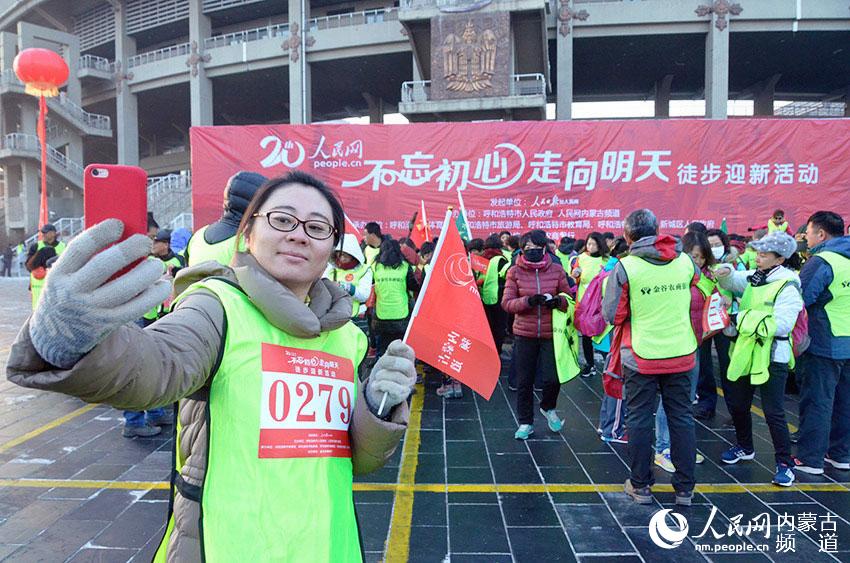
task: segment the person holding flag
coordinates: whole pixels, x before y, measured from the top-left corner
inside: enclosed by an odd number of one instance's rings
[[[420,200],[420,210],[414,218],[413,227],[408,237],[417,248],[421,248],[426,242],[431,242],[431,231],[428,222],[423,200]]]
[[[501,303],[504,310],[515,315],[513,324],[514,344],[514,360],[517,370],[517,414],[520,424],[515,434],[516,439],[525,440],[534,432],[533,389],[536,372],[540,370],[543,386],[540,411],[544,416],[551,432],[559,432],[564,426],[555,409],[560,388],[560,383],[556,373],[556,368],[553,335],[552,310],[566,311],[568,307],[567,299],[561,294],[567,294],[569,289],[566,273],[562,267],[554,263],[546,250],[548,240],[542,231],[530,231],[522,236],[520,242],[522,254],[517,257],[515,266],[508,270],[504,293]]]
[[[342,248],[334,251],[331,262],[325,270],[324,277],[336,282],[347,293],[352,297],[352,322],[368,335],[368,323],[364,317],[366,308],[364,304],[371,294],[373,281],[373,272],[366,263],[365,257],[359,245],[356,228],[346,216],[345,221],[345,233],[342,240]]]

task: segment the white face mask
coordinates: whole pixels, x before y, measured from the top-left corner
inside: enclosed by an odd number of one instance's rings
[[[713,247],[711,248],[713,256],[718,260],[721,260],[725,253],[724,251],[724,247],[722,246],[718,246],[720,247]]]

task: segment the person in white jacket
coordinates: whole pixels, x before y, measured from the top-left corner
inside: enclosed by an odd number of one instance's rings
[[[793,352],[789,338],[803,305],[799,275],[791,268],[799,265],[795,239],[783,232],[775,232],[749,244],[758,252],[756,259],[758,270],[736,271],[728,264],[719,265],[715,271],[720,286],[731,291],[738,297],[744,297],[739,317],[745,312],[744,305],[752,296],[753,308],[764,312],[764,306],[770,307],[770,297],[774,296],[771,314],[775,327],[768,370],[769,376],[757,385],[748,374],[732,381],[733,374],[731,368],[728,377],[727,397],[736,432],[737,444],[723,453],[721,458],[724,463],[731,464],[754,458],[751,410],[753,394],[757,388],[761,395],[763,408],[775,450],[776,472],[772,483],[782,486],[790,486],[794,480],[790,437],[784,412],[784,389]]]
[[[351,295],[354,302],[354,307],[352,313],[352,319],[355,324],[368,334],[368,323],[364,320],[365,302],[369,299],[373,284],[373,272],[366,263],[366,259],[354,234],[347,232],[342,239],[341,246],[332,254],[332,261],[328,264],[323,277],[336,282],[347,292]]]

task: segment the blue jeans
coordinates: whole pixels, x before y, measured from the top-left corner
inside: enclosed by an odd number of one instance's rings
[[[161,417],[165,414],[164,408],[160,407],[146,411],[124,411],[125,427],[140,427],[145,426],[146,421],[155,420]]]
[[[611,438],[621,438],[625,433],[626,405],[624,399],[617,399],[604,394],[603,395],[599,416],[599,427],[602,431],[601,436]]]
[[[825,455],[838,462],[850,462],[850,359],[837,360],[806,353],[799,359],[803,369],[797,371],[804,376],[799,383],[800,393],[800,427],[798,447],[798,457],[806,466],[823,468]]]
[[[656,442],[655,449],[657,453],[661,453],[670,447],[670,436],[667,418],[663,405],[663,401],[659,398],[658,406],[656,411],[655,424]],[[697,354],[695,366],[688,375],[691,379],[690,384],[690,398],[692,402],[695,398],[699,373],[699,366],[700,358]]]

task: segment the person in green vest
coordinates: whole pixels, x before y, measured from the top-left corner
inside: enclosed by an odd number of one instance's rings
[[[56,228],[53,224],[47,223],[40,228],[42,239],[34,243],[29,248],[25,265],[30,274],[30,287],[32,299],[32,307],[35,311],[45,283],[46,269],[46,263],[51,257],[61,255],[66,247],[65,243],[59,240]]]
[[[555,252],[566,272],[570,267],[570,262],[573,256],[572,254],[575,243],[575,239],[568,236],[564,236],[560,240],[557,248]]]
[[[501,240],[494,234],[485,239],[482,257],[488,260],[488,266],[485,273],[481,290],[481,295],[485,311],[496,348],[496,352],[500,354],[506,333],[507,314],[500,305],[504,290],[508,270],[511,266],[510,262],[501,251]]]
[[[390,342],[404,337],[410,314],[410,292],[415,293],[419,288],[411,266],[404,258],[398,241],[388,238],[381,244],[380,252],[372,265],[375,293],[375,315],[373,327],[377,337],[377,357],[383,356]]]
[[[368,323],[365,319],[365,312],[366,308],[364,304],[371,294],[373,283],[373,272],[365,262],[365,258],[354,234],[345,234],[342,240],[342,248],[333,253],[331,262],[324,273],[324,277],[339,284],[339,286],[351,296],[353,301],[352,310],[352,322],[368,335]]]
[[[237,236],[244,236],[246,250],[235,254],[231,268],[209,262],[181,270],[174,283],[178,296],[172,312],[144,330],[131,322],[169,295],[171,284],[161,279],[163,264],[146,259],[114,284],[99,284],[151,251],[151,240],[139,234],[106,249],[122,235],[121,221],[107,220],[78,235],[50,273],[39,307],[20,332],[7,364],[8,379],[23,386],[61,391],[87,401],[142,410],[180,400],[178,435],[169,521],[155,561],[214,561],[363,562],[353,496],[353,476],[381,468],[391,456],[408,424],[408,404],[416,377],[413,350],[402,342],[393,342],[362,383],[355,375],[366,351],[366,336],[350,322],[351,296],[322,275],[345,226],[343,208],[334,192],[319,180],[302,172],[291,172],[259,189],[246,209]]]
[[[380,224],[376,222],[367,222],[364,228],[364,236],[362,248],[367,265],[371,268],[380,251],[382,242],[387,238],[382,232]]]
[[[209,260],[215,261],[223,265],[229,265],[236,251],[236,240],[235,236],[246,209],[254,194],[268,179],[264,176],[255,172],[241,171],[228,178],[224,191],[223,213],[219,220],[201,228],[192,235],[183,253],[188,265],[193,266]],[[244,251],[244,246],[239,249]]]
[[[753,270],[757,269],[757,253],[752,246],[748,243],[745,251],[740,256],[746,270]],[[766,235],[768,234],[766,229],[757,229],[754,233],[751,242],[759,241]]]
[[[571,276],[576,282],[577,286],[576,299],[576,307],[579,308],[581,301],[588,286],[594,277],[600,273],[609,259],[609,249],[602,234],[592,231],[585,240],[584,250],[573,261]],[[592,376],[596,373],[592,338],[582,335],[582,346],[585,362],[581,370],[580,375],[585,378]]]
[[[510,231],[504,230],[499,232],[498,236],[501,243],[501,251],[507,260],[511,261],[513,257],[513,249],[510,244],[510,241],[512,237]]]
[[[761,394],[761,404],[774,446],[776,469],[772,483],[782,486],[791,486],[795,479],[791,454],[791,443],[784,410],[784,392],[789,370],[794,358],[790,336],[803,305],[800,280],[793,268],[793,261],[798,260],[796,240],[785,232],[775,231],[750,244],[758,253],[758,270],[739,272],[727,264],[715,269],[719,285],[741,298],[737,320],[738,336],[732,351],[728,372],[727,397],[736,433],[736,444],[721,454],[721,460],[728,464],[754,459],[751,406],[756,389]]]
[[[173,423],[173,416],[168,413],[163,406],[143,411],[124,410],[123,414],[124,424],[122,435],[127,438],[155,436],[161,432],[163,426]],[[166,276],[171,280],[185,265],[185,258],[174,253],[170,247],[171,237],[171,231],[167,229],[161,229],[157,227],[157,231],[153,238],[152,250],[149,259],[161,261],[166,269]],[[143,328],[152,324],[167,313],[170,305],[170,298],[161,303],[145,313],[138,323]]]
[[[803,369],[798,371],[800,395],[800,428],[795,470],[814,475],[824,474],[824,468],[845,471],[850,470],[850,236],[845,235],[845,220],[835,211],[820,210],[809,217],[806,229],[806,241],[812,255],[800,272],[804,302],[808,313],[810,345],[800,359]]]
[[[690,318],[691,288],[699,282],[700,273],[690,256],[682,252],[681,242],[669,235],[658,235],[658,219],[649,209],[640,209],[628,215],[624,222],[624,235],[630,246],[629,255],[622,258],[608,277],[602,304],[604,320],[615,327],[612,355],[619,354],[619,361],[610,360],[608,369],[618,369],[624,380],[624,393],[628,411],[627,421],[630,474],[624,485],[624,492],[638,504],[653,504],[651,486],[655,483],[652,472],[654,416],[657,405],[657,393],[660,389],[670,432],[671,459],[676,469],[671,478],[677,505],[691,505],[695,483],[695,431],[691,406],[689,373],[695,365],[697,343]]]

